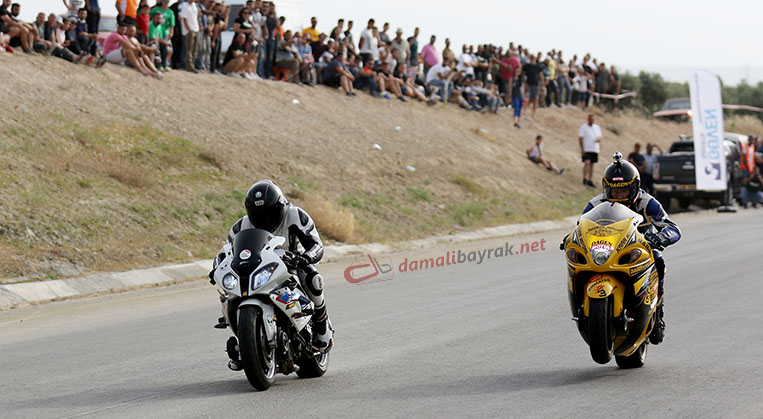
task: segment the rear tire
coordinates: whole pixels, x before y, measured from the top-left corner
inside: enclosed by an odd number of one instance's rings
[[[249,383],[256,389],[262,391],[267,390],[274,382],[276,368],[275,359],[275,348],[268,350],[264,322],[259,310],[252,306],[245,306],[240,310],[239,329],[239,348],[242,365]]]
[[[297,362],[300,367],[296,374],[301,378],[316,378],[324,375],[328,368],[329,362],[329,353],[321,354],[314,357],[301,360]]]
[[[588,328],[590,352],[594,361],[600,364],[606,364],[612,359],[614,348],[614,330],[611,319],[611,308],[612,296],[604,299],[589,299],[589,328]]]
[[[647,345],[646,340],[632,355],[628,356],[616,356],[615,359],[618,366],[623,369],[627,369],[638,368],[642,367],[645,363],[647,354]]]

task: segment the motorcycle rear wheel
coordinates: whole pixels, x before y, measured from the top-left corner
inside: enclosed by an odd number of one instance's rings
[[[241,309],[239,323],[239,340],[240,356],[247,379],[254,388],[261,391],[267,390],[274,382],[276,368],[275,357],[275,348],[268,350],[264,322],[259,310],[252,306],[246,306]]]
[[[628,356],[616,356],[615,359],[618,366],[623,369],[627,369],[638,368],[642,367],[645,363],[647,354],[647,344],[645,341],[632,355]]]
[[[594,361],[600,364],[606,364],[611,360],[614,350],[614,329],[611,318],[612,297],[602,299],[591,299],[589,302],[589,325],[588,332],[590,352]]]

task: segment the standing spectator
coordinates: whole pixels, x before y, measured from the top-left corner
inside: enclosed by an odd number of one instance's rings
[[[589,95],[589,90],[590,74],[586,71],[584,67],[578,68],[578,102],[581,109],[587,109],[590,93]]]
[[[136,24],[137,20],[138,0],[121,0],[124,5],[124,21],[129,24]]]
[[[571,90],[571,85],[569,77],[570,68],[568,63],[564,61],[562,51],[557,52],[557,61],[558,65],[557,72],[557,78],[558,92],[561,97],[561,101],[562,105],[568,104]]]
[[[409,62],[409,66],[413,67],[417,67],[419,62],[418,61],[418,50],[419,50],[418,46],[419,27],[414,28],[414,33],[411,37],[407,38],[407,42],[409,46],[410,53]]]
[[[378,55],[378,40],[376,36],[374,36],[374,26],[375,22],[374,19],[369,19],[367,26],[368,27],[361,32],[358,48],[364,63],[369,59],[374,58],[377,53]]]
[[[354,47],[355,46],[353,37],[351,32],[354,24],[352,20],[351,19],[348,23],[347,29],[344,33],[345,42],[347,42]]]
[[[561,176],[564,172],[564,169],[559,169],[551,162],[542,155],[542,143],[543,139],[542,135],[537,135],[535,141],[526,151],[528,158],[533,162],[537,164],[542,164],[549,171],[554,171]]]
[[[383,23],[383,29],[381,33],[380,32],[378,36],[380,44],[384,44],[388,43],[391,39],[387,33],[389,29],[389,25],[390,26],[388,22]]]
[[[399,51],[398,61],[403,63],[407,63],[411,52],[409,44],[406,40],[402,38],[403,31],[400,27],[396,31],[396,37],[392,40],[391,45],[391,49]]]
[[[247,46],[246,35],[240,32],[235,35],[229,48],[226,53],[223,64],[223,72],[229,76],[244,77],[250,80],[255,80],[254,74],[256,71],[256,54],[246,52]]]
[[[259,58],[264,61],[263,66],[263,73],[261,76],[266,79],[272,76],[273,61],[276,47],[276,34],[280,29],[280,22],[277,17],[276,12],[275,5],[271,3],[267,3],[267,8],[265,23],[266,31],[265,42],[264,57]]]
[[[517,69],[521,69],[521,65],[520,61],[513,52],[511,48],[509,48],[505,56],[499,60],[496,56],[491,60],[498,65],[498,79],[499,90],[504,96],[504,103],[508,104],[513,102],[514,95],[512,95],[514,75]],[[521,93],[519,97],[523,97]]]
[[[638,170],[641,178],[645,177],[644,176],[646,163],[642,153],[641,152],[641,147],[640,143],[635,143],[633,152],[628,155],[628,161],[634,165]]]
[[[552,104],[551,95],[555,96],[553,104],[560,108],[561,106],[558,84],[557,83],[557,62],[555,57],[555,53],[553,50],[548,53],[548,59],[545,61],[549,76],[546,82],[547,93],[546,100],[546,106],[550,108]]]
[[[606,94],[609,90],[610,86],[612,83],[612,78],[609,72],[608,72],[604,63],[601,63],[598,68],[595,78],[596,88],[596,92],[602,94],[602,93]],[[601,99],[598,95],[597,100],[598,98],[601,105]]]
[[[743,208],[748,208],[750,203],[756,208],[761,201],[763,201],[763,176],[761,176],[761,172],[759,167],[755,166],[752,173],[751,173],[742,180],[741,193],[741,201]]]
[[[101,14],[101,12],[99,4],[99,0],[85,0],[85,4],[87,9],[87,22],[88,32],[91,33],[98,34]]]
[[[8,8],[12,8],[11,0],[3,0],[0,9],[0,27],[2,27],[2,32],[7,34],[10,38],[9,43],[11,47],[21,46],[24,52],[30,54],[34,54],[33,49],[36,32],[32,26],[17,19]],[[6,50],[10,49],[6,47]]]
[[[85,0],[63,0],[63,3],[67,10],[65,17],[69,18],[70,17],[76,17],[80,8],[85,7]]]
[[[210,72],[216,73],[220,73],[220,57],[222,46],[222,41],[221,32],[227,28],[229,20],[231,5],[224,5],[221,0],[215,0],[215,3],[213,7],[214,15],[212,33],[210,43],[211,50],[210,57]],[[258,59],[258,75],[260,70],[261,60],[263,56],[264,48],[261,47]]]
[[[600,144],[602,137],[602,133],[600,127],[594,123],[594,115],[589,113],[587,123],[581,126],[578,133],[582,159],[584,164],[583,171],[583,184],[591,187],[595,187],[592,178],[594,164],[598,161],[598,156],[600,149]]]
[[[195,67],[195,60],[198,49],[198,40],[199,28],[198,17],[199,11],[195,0],[189,0],[179,7],[179,13],[182,24],[182,31],[185,38],[185,55],[186,71],[197,73],[199,72]]]
[[[524,86],[526,83],[525,77],[522,71],[522,67],[517,67],[514,72],[514,76],[512,80],[510,89],[511,93],[513,113],[514,127],[521,128],[520,121],[521,113],[524,101]]]
[[[318,31],[316,27],[318,22],[316,17],[312,17],[311,20],[311,26],[308,28],[303,29],[302,34],[308,36],[311,42],[314,41],[318,40],[319,34],[320,36],[320,31]]]
[[[645,164],[642,179],[642,183],[646,192],[650,194],[654,194],[654,189],[653,168],[658,156],[662,154],[662,150],[657,144],[647,143],[646,148],[646,152],[642,154]],[[659,151],[653,151],[655,147]]]
[[[323,84],[330,87],[341,87],[347,96],[355,96],[353,85],[355,78],[351,72],[346,67],[344,63],[344,58],[342,54],[337,54],[331,62],[325,67],[323,74]]]
[[[252,40],[254,32],[253,23],[252,25],[251,16],[252,12],[250,8],[245,7],[239,10],[238,17],[234,21],[233,28],[234,36],[240,33],[245,35],[245,40],[248,44]]]
[[[342,40],[344,38],[344,34],[343,30],[344,26],[344,19],[340,18],[337,23],[337,26],[333,28],[329,36],[330,39],[333,39],[338,42]]]
[[[451,92],[453,88],[453,82],[450,80],[457,71],[448,65],[452,62],[449,60],[444,60],[443,64],[436,64],[430,67],[426,75],[426,83],[429,88],[436,87],[440,88],[440,94],[443,103],[447,103],[449,101]]]
[[[471,76],[473,79],[475,76],[475,72],[474,68],[478,63],[474,59],[472,55],[468,51],[466,45],[462,45],[462,53],[459,55],[458,60],[456,67],[458,70],[463,72],[465,76]]]
[[[142,44],[146,44],[148,40],[150,18],[149,13],[149,8],[147,3],[140,3],[138,10],[138,14],[136,18],[137,24],[137,37],[138,41]]]
[[[528,64],[526,64],[521,68],[525,76],[528,89],[527,93],[529,100],[532,105],[532,118],[535,118],[535,114],[538,106],[539,100],[540,86],[544,84],[543,76],[541,67],[537,64],[537,60],[535,56],[531,56]]]
[[[426,75],[428,72],[431,67],[440,63],[440,56],[435,46],[434,45],[437,37],[433,34],[430,38],[430,42],[422,48],[421,53],[424,65],[424,71]]]
[[[450,39],[446,37],[445,42],[445,47],[442,53],[443,63],[447,60],[449,61],[456,62],[457,58],[454,52],[451,50],[450,45]]]

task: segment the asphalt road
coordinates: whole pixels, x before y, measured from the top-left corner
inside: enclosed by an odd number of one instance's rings
[[[619,370],[613,362],[603,367],[593,362],[569,315],[565,284],[565,265],[557,246],[564,231],[486,241],[393,255],[378,262],[394,264],[397,272],[400,263],[459,250],[465,253],[510,245],[515,255],[406,273],[395,272],[392,280],[351,284],[342,277],[350,261],[321,266],[327,280],[329,311],[337,332],[329,370],[323,378],[308,380],[282,376],[267,392],[254,392],[242,374],[227,370],[224,344],[230,332],[211,328],[219,314],[215,290],[203,282],[0,312],[0,417],[141,417],[406,417],[458,418],[462,417],[583,418],[594,417],[763,418],[763,308],[763,210],[746,210],[736,214],[692,213],[676,216],[685,238],[665,252],[668,268],[666,291],[667,339],[662,345],[650,347],[646,367],[636,370]],[[516,254],[523,243],[537,242],[536,252]]]

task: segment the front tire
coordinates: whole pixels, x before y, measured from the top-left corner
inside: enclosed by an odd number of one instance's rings
[[[646,340],[632,355],[628,356],[616,356],[615,359],[618,366],[623,369],[627,369],[638,368],[642,367],[645,363],[647,354],[647,345]]]
[[[329,353],[323,353],[315,356],[311,358],[307,358],[297,362],[300,367],[296,374],[301,378],[316,378],[324,375],[328,368],[329,362]]]
[[[264,322],[259,310],[252,306],[246,306],[240,309],[239,330],[239,342],[240,356],[247,379],[254,388],[261,391],[267,390],[274,382],[276,368],[275,357],[275,348],[268,349]]]
[[[611,319],[611,306],[612,296],[604,299],[590,299],[589,304],[589,329],[588,327],[590,353],[594,361],[600,364],[606,364],[612,359],[614,348],[614,330]]]

